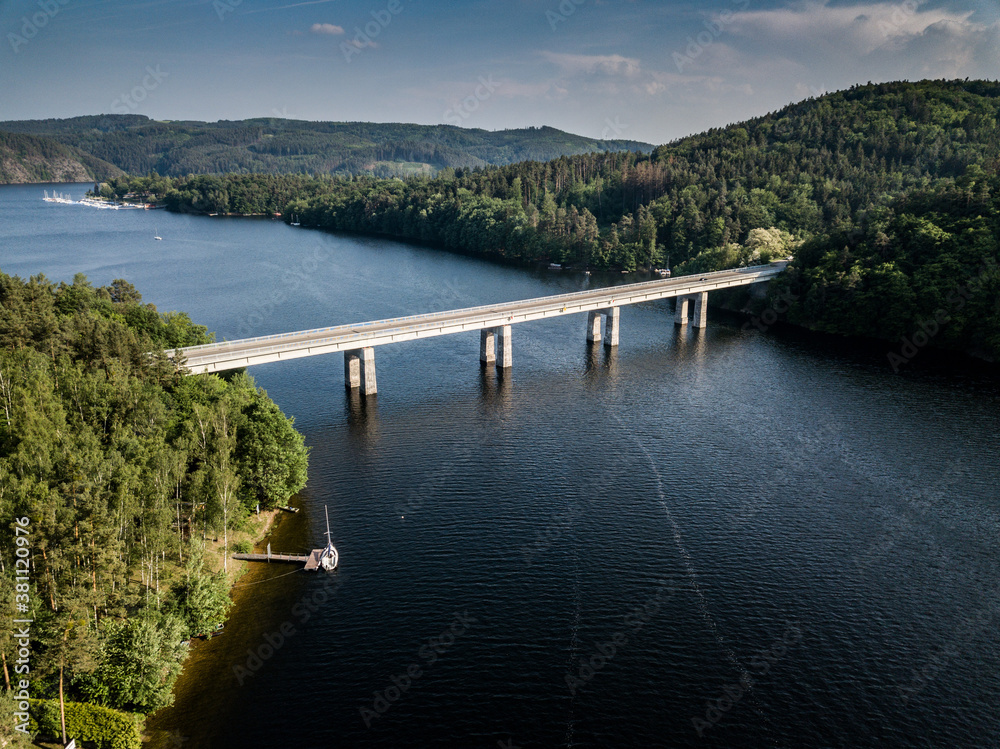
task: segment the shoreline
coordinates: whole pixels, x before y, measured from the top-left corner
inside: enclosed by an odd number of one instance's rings
[[[173,687],[174,703],[147,716],[142,736],[142,749],[170,749],[193,735],[204,735],[207,726],[212,725],[216,715],[227,710],[236,699],[238,693],[228,682],[232,675],[229,671],[247,641],[255,642],[269,626],[268,613],[284,610],[278,603],[296,585],[261,584],[289,573],[287,565],[270,565],[231,559],[228,577],[231,606],[221,635],[194,641],[182,664],[182,670]],[[306,512],[290,513],[276,509],[259,513],[262,520],[253,543],[254,551],[265,552],[268,542],[291,548],[304,544],[308,536],[308,518]],[[217,553],[222,544],[212,541],[207,549],[221,572],[223,559]],[[297,500],[289,506],[302,507]],[[290,580],[303,579],[294,575]]]

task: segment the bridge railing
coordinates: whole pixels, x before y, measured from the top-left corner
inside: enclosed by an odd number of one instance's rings
[[[343,343],[366,337],[366,332],[354,329],[376,324],[384,324],[394,320],[381,320],[359,325],[353,325],[316,329],[316,332],[331,332],[335,334],[309,340],[310,347],[323,346],[334,342]],[[441,319],[429,319],[424,315],[396,318],[400,321],[419,319],[424,321],[420,324],[409,324],[380,330],[381,334],[390,336],[402,332],[411,332],[438,327]],[[241,358],[280,352],[288,350],[289,343],[275,343],[274,345],[240,349],[237,355]],[[571,296],[578,304],[581,300],[579,292],[567,295],[557,295],[550,297],[543,297],[536,300],[549,302],[534,311],[539,311],[560,307],[560,302],[550,303],[560,297]],[[501,312],[496,305],[487,305],[480,307],[449,311],[445,313],[431,313],[430,317],[461,312],[488,311],[492,317]],[[284,334],[260,338],[229,342],[231,344],[256,340],[263,342],[287,338],[291,335],[304,335],[311,331],[300,331],[293,334]],[[620,290],[629,288],[635,291],[639,287],[649,288],[648,283],[603,288],[595,291],[605,292],[611,289]],[[188,359],[189,366],[198,366],[200,358],[196,355]],[[758,266],[747,270],[758,271],[763,268],[778,272],[774,267]],[[210,352],[203,352],[211,361],[215,361]],[[755,278],[766,274],[764,271],[754,273]],[[348,336],[342,332],[345,328],[351,332]],[[521,300],[521,304],[535,300]],[[589,296],[594,296],[588,292],[584,292]]]
[[[679,281],[693,276],[682,276],[676,278],[619,285],[543,297],[428,313],[356,323],[232,340],[182,348],[181,350],[188,359],[236,344],[263,343],[292,337],[309,336],[324,333],[340,333],[312,342],[318,344],[331,338],[346,340],[363,337],[364,331],[346,336],[342,333],[366,327],[391,323],[410,323],[399,327],[383,330],[387,335],[405,328],[416,330],[433,327],[435,319],[462,313],[470,314],[481,311],[500,312],[533,303],[550,303],[554,306],[559,306],[559,302],[567,300],[584,301],[588,297],[605,295],[610,292],[627,295],[632,291]],[[735,272],[760,274],[765,271],[776,270],[775,265],[762,265],[697,274],[699,279]],[[246,350],[245,353],[261,353],[281,349],[281,345]],[[418,321],[427,321],[426,325],[413,325]]]

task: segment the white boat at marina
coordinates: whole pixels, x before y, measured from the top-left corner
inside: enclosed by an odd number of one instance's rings
[[[331,571],[337,567],[339,560],[338,552],[332,543],[329,522],[328,509],[325,505],[326,524],[327,528],[326,532],[327,540],[327,544],[320,554],[320,566],[327,571]]]
[[[43,201],[48,202],[71,205],[80,205],[107,210],[138,209],[144,209],[146,204],[119,203],[90,197],[84,197],[77,201],[73,199],[69,196],[55,191],[50,196],[47,190],[43,190]]]
[[[70,197],[54,191],[50,197],[47,190],[43,190],[43,201],[66,204],[75,204],[76,202]]]

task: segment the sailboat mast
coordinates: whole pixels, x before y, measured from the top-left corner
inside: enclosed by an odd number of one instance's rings
[[[330,529],[329,524],[328,507],[325,505],[324,507],[326,519],[326,525],[327,529],[326,534],[327,535],[328,543],[332,543]]]

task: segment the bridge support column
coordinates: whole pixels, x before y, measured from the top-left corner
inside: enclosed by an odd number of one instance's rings
[[[495,329],[498,335],[498,349],[497,364],[498,368],[503,369],[512,367],[512,326],[506,325]]]
[[[675,324],[680,325],[685,325],[688,321],[690,296],[679,296],[675,298]]]
[[[601,341],[601,321],[602,313],[597,310],[593,310],[588,313],[587,332],[587,338],[588,342],[597,342]]]
[[[491,365],[496,363],[496,329],[488,328],[481,330],[480,361],[483,365]]]
[[[605,335],[604,343],[605,347],[611,348],[619,345],[620,311],[620,307],[611,307],[606,310]]]
[[[377,393],[376,376],[373,347],[364,347],[366,348],[345,351],[345,384],[349,389],[360,388],[362,396],[373,395]]]
[[[344,356],[345,378],[345,385],[347,389],[354,389],[360,387],[360,350],[344,350]]]
[[[693,296],[694,305],[693,326],[696,328],[703,328],[707,327],[708,292],[701,292]]]

